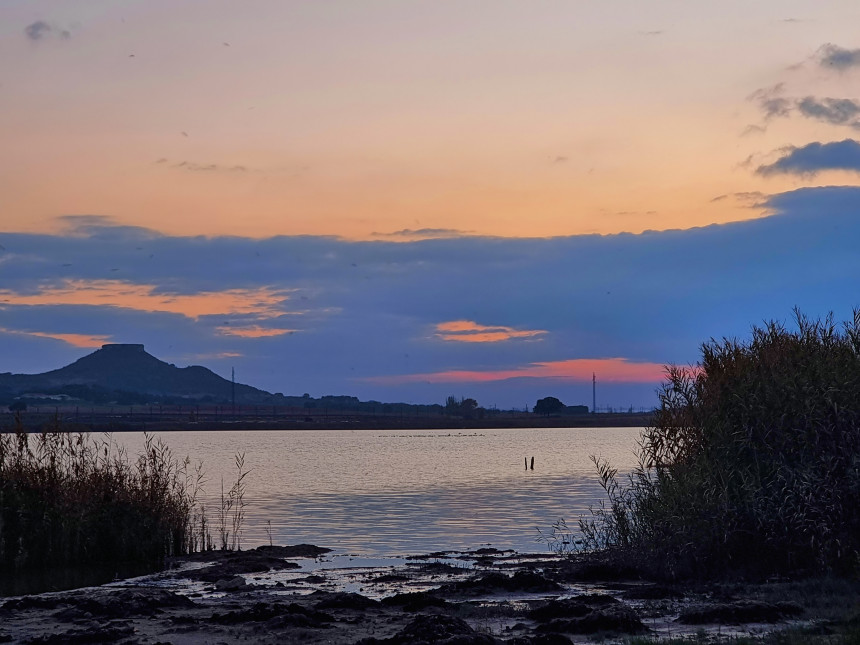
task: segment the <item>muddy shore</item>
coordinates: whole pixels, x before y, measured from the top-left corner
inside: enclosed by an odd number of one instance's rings
[[[0,603],[0,642],[35,644],[61,643],[176,644],[231,643],[456,644],[555,644],[601,642],[655,642],[694,636],[701,642],[718,642],[740,636],[761,635],[787,629],[813,634],[834,631],[834,603],[843,613],[857,607],[857,584],[844,581],[814,582],[773,581],[755,585],[669,585],[643,579],[634,572],[616,569],[599,556],[562,558],[549,554],[521,554],[488,548],[470,552],[441,552],[414,557],[368,560],[309,545],[264,547],[242,552],[213,552],[174,560],[165,572],[83,589],[9,598]]]

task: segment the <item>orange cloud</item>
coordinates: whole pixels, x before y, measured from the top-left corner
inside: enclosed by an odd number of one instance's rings
[[[417,382],[426,383],[486,382],[500,381],[515,378],[544,378],[571,381],[589,381],[595,373],[601,382],[648,383],[661,381],[665,374],[665,366],[657,363],[641,362],[632,362],[624,358],[602,358],[600,359],[571,359],[559,361],[530,363],[528,366],[505,370],[470,371],[466,370],[454,370],[431,373],[376,377],[371,377],[365,380],[376,383],[392,385]]]
[[[506,341],[515,338],[531,338],[548,333],[544,330],[517,330],[511,327],[501,326],[485,326],[469,320],[458,320],[436,324],[436,336],[446,341],[469,342],[477,343]]]
[[[296,329],[266,328],[256,325],[252,326],[241,327],[221,326],[217,327],[216,331],[223,335],[236,336],[246,338],[255,338],[279,336],[296,332]]]
[[[106,335],[67,334],[29,331],[13,330],[0,328],[0,332],[10,334],[30,336],[44,338],[49,338],[65,342],[75,347],[86,348],[97,348],[106,343],[110,343],[111,337]]]
[[[285,312],[279,306],[289,298],[285,291],[264,287],[252,289],[234,289],[186,294],[165,292],[154,285],[136,284],[118,280],[67,280],[60,286],[43,286],[36,294],[22,294],[9,290],[0,290],[0,302],[15,305],[84,305],[118,307],[150,312],[162,312],[175,313],[194,319],[207,315],[245,314],[264,318],[277,317]]]

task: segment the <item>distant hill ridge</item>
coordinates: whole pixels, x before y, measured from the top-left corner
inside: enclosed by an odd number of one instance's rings
[[[63,391],[73,394],[77,391],[97,389],[107,392],[131,392],[162,397],[175,397],[194,400],[231,401],[233,385],[230,381],[201,366],[192,366],[180,368],[159,359],[146,352],[143,344],[105,344],[98,350],[62,368],[39,374],[0,374],[0,390],[8,395]],[[274,396],[270,393],[247,385],[236,383],[235,388],[236,403],[269,403]]]

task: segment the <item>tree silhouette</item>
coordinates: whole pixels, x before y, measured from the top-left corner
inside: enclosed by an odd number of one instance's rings
[[[533,409],[533,413],[547,416],[561,413],[566,407],[560,400],[554,397],[547,397],[537,401]]]
[[[449,396],[446,400],[446,404],[445,408],[446,414],[454,416],[457,415],[469,418],[473,416],[478,409],[478,404],[476,400],[472,398],[460,398],[459,400],[453,396]]]

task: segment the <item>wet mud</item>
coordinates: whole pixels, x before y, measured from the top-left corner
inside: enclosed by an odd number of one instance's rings
[[[803,621],[805,608],[795,602],[771,602],[751,597],[727,599],[706,589],[692,590],[644,580],[629,571],[611,569],[610,563],[487,550],[463,553],[442,552],[408,558],[366,559],[308,545],[289,547],[265,547],[237,553],[207,553],[173,561],[170,569],[159,573],[78,590],[8,598],[0,603],[0,643],[114,643],[128,645],[228,643],[336,643],[369,645],[410,643],[544,645],[593,642],[594,637],[611,644],[640,634],[661,641],[704,632],[726,633],[725,625],[732,625],[732,634],[755,634]]]

